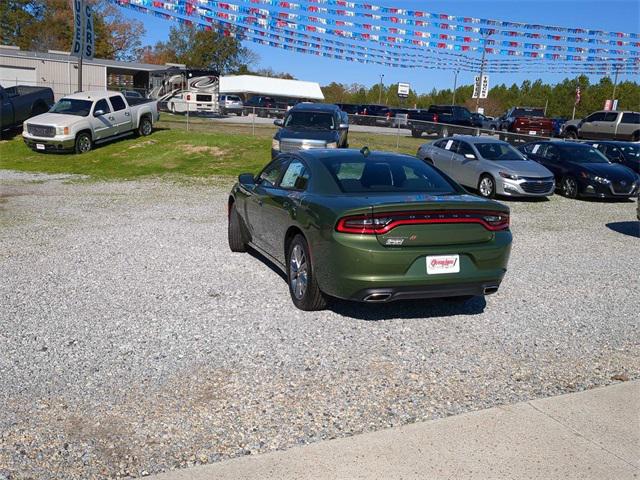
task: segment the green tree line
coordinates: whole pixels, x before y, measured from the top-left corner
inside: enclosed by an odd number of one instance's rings
[[[591,83],[587,76],[582,75],[572,79],[567,78],[555,85],[547,84],[540,79],[534,81],[526,80],[519,85],[514,83],[510,86],[503,84],[497,85],[490,89],[488,98],[480,100],[480,107],[485,108],[485,114],[493,116],[500,115],[512,106],[526,106],[546,108],[548,116],[571,118],[576,96],[576,89],[579,85],[581,92],[581,100],[576,107],[576,118],[585,116],[594,111],[603,109],[605,101],[612,98],[614,85],[610,77],[603,77],[596,83]],[[382,104],[412,108],[425,108],[433,104],[453,104],[453,89],[433,89],[428,93],[418,94],[415,90],[411,90],[408,99],[399,99],[397,95],[397,84],[383,85],[381,91],[379,83],[368,88],[359,84],[349,85],[334,82],[321,88],[328,103],[377,104],[380,98]],[[618,109],[640,111],[640,85],[634,81],[625,80],[618,83],[615,96],[619,99]],[[473,85],[462,85],[455,90],[455,104],[467,106],[471,111],[475,110],[476,100],[472,99]]]

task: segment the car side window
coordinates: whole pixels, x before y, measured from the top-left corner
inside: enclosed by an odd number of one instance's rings
[[[475,157],[477,156],[471,145],[465,142],[459,142],[459,144],[457,152],[458,154],[464,156],[469,154],[474,156]]]
[[[629,113],[624,113],[622,116],[621,123],[630,124],[640,124],[640,113],[633,113],[627,112]]]
[[[102,99],[98,101],[97,101],[95,106],[94,108],[94,112],[101,110],[106,114],[111,112],[111,110],[108,103],[107,103],[106,99]]]
[[[114,111],[117,111],[124,110],[126,107],[124,100],[119,96],[113,96],[109,98]]]
[[[445,145],[445,149],[455,153],[458,151],[459,146],[461,142],[460,142],[456,140],[448,140]]]
[[[267,166],[258,177],[258,183],[262,186],[267,188],[271,188],[275,186],[278,180],[282,175],[285,163],[285,159],[276,159]]]
[[[551,145],[547,145],[547,147],[544,153],[545,158],[549,159],[550,160],[558,161],[559,159],[559,155],[558,151],[556,147]]]
[[[300,160],[294,159],[289,164],[283,176],[279,186],[284,189],[293,190],[303,190],[306,188],[309,178],[309,173],[307,168]]]
[[[605,113],[603,121],[610,122],[614,122],[617,120],[618,116],[618,112],[609,112]]]
[[[590,115],[584,119],[584,122],[588,122],[603,121],[605,117],[606,112],[597,112]]]

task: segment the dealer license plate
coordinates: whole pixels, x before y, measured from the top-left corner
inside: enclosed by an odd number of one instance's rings
[[[529,135],[536,135],[536,131],[529,131]]]
[[[439,255],[437,256],[427,256],[426,259],[427,274],[435,274],[460,273],[460,266],[459,255]]]
[[[36,149],[39,150],[45,150],[45,145],[43,144],[36,144]]]

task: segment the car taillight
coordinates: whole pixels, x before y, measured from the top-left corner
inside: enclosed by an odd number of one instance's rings
[[[479,224],[490,231],[497,231],[509,229],[510,218],[508,213],[491,211],[408,211],[406,212],[388,212],[372,215],[359,215],[343,217],[336,224],[336,231],[342,233],[368,235],[385,234],[397,227],[405,225],[440,224]]]
[[[439,114],[434,114],[433,118],[433,122],[436,123],[437,123],[439,118],[438,115]]]

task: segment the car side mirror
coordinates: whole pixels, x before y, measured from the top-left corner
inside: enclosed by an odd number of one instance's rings
[[[284,126],[284,122],[283,119],[278,119],[274,120],[274,125],[279,127],[283,127]]]
[[[95,116],[93,117],[97,117],[105,115],[106,112],[104,110],[100,109],[99,110],[95,110],[93,115]]]
[[[476,158],[477,157],[473,154],[469,154],[469,153],[464,155],[465,158],[475,160]]]
[[[338,129],[345,130],[343,129],[348,129],[349,127],[350,126],[346,123],[342,123],[338,125]]]
[[[253,175],[249,173],[244,173],[239,175],[238,180],[239,184],[246,187],[252,187],[256,184],[255,179]]]

